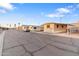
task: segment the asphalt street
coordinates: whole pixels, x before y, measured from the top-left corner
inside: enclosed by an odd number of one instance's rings
[[[75,39],[71,38],[63,37],[53,35],[41,34],[33,32],[27,32],[12,30],[7,30],[6,32],[5,30],[5,35],[3,35],[3,45],[2,52],[2,56],[78,56],[79,54],[79,47],[78,42],[79,44],[79,39]]]

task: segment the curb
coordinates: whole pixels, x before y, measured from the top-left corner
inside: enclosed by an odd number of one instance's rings
[[[42,34],[53,35],[57,36],[70,38],[79,39],[79,37],[77,36],[72,35],[68,34],[67,35],[65,34],[66,35],[61,34],[57,34],[53,33],[54,34],[50,33],[47,33],[35,32],[36,33]]]
[[[2,56],[2,55],[3,43],[5,32],[4,30],[0,35],[0,56]]]

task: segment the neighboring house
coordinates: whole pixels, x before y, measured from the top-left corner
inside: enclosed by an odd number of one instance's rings
[[[27,31],[25,30],[29,30],[29,26],[25,25],[22,25],[22,30]]]
[[[19,26],[15,29],[20,30],[27,30],[27,29],[31,31],[42,31],[47,32],[60,33],[64,32],[65,33],[70,30],[70,29],[69,25],[70,27],[70,24],[58,23],[46,23],[40,26],[32,25],[25,25]],[[69,27],[69,28],[68,28],[68,27]]]
[[[46,23],[42,25],[44,30],[44,32],[51,32],[55,33],[62,32],[67,32],[67,25],[69,24],[59,23]]]
[[[16,30],[21,30],[19,31],[27,30],[29,27],[27,25],[24,25],[16,27]]]
[[[14,29],[18,26],[15,24],[0,24],[0,28],[3,29]]]
[[[40,26],[30,25],[21,25],[23,26],[19,26],[15,29],[20,30],[25,30],[36,31],[40,31],[41,29],[41,27]]]
[[[41,31],[41,26],[29,25],[29,30],[34,31]]]
[[[17,28],[16,26],[16,30],[22,30],[22,26],[18,26]]]
[[[76,33],[77,32],[78,34],[79,30],[79,22],[75,22],[77,23],[72,23],[69,27],[68,25],[68,29],[69,29],[71,33]]]
[[[28,25],[29,27],[28,26],[29,30],[33,30],[33,26],[32,25]]]
[[[42,31],[42,27],[40,26],[35,26],[32,28],[36,31]]]

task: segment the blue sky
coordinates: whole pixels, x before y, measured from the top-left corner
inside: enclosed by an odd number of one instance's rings
[[[1,3],[0,6],[0,23],[7,23],[5,24],[9,23],[7,24],[11,23],[18,24],[19,21],[21,24],[30,25],[40,25],[47,22],[59,22],[66,23],[70,23],[74,22],[79,21],[79,4],[73,3],[8,3],[4,4],[6,3]]]

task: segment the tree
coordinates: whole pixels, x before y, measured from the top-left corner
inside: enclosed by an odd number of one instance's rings
[[[20,27],[20,22],[18,24]]]

